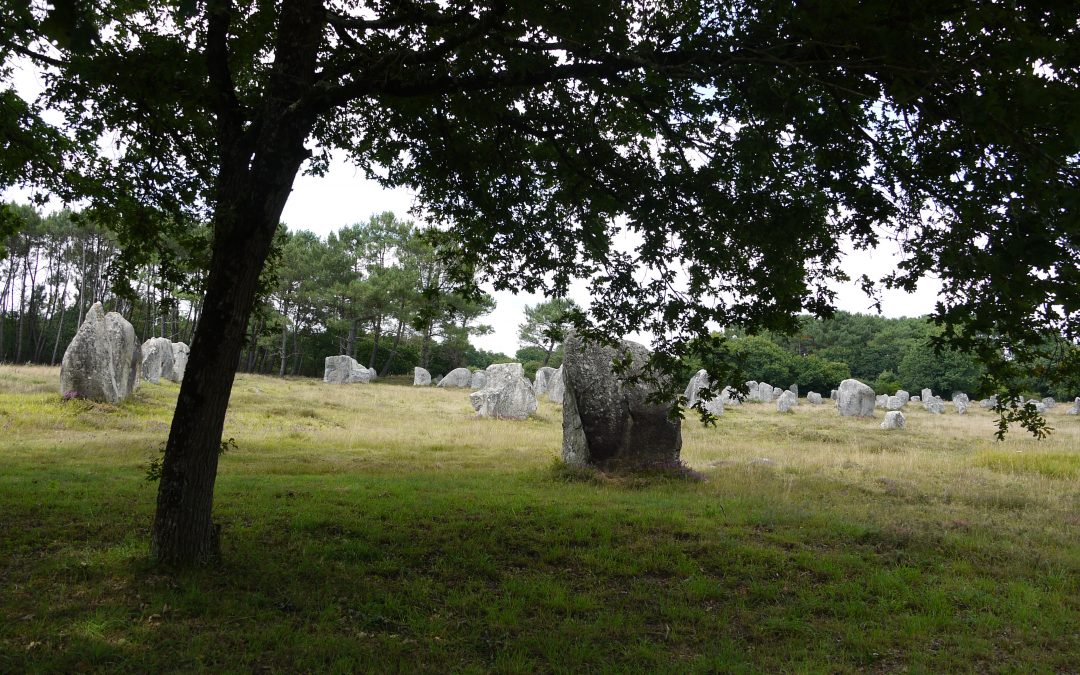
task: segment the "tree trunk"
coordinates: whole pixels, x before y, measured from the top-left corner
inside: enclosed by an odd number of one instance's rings
[[[352,319],[350,323],[350,328],[347,340],[345,354],[355,359],[355,352],[357,337],[357,330],[359,319]]]
[[[381,378],[388,375],[394,360],[403,335],[404,326],[404,322],[399,318],[394,340],[390,353],[379,374]]]
[[[210,12],[207,53],[212,87],[230,87],[217,101],[220,166],[215,187],[214,242],[203,312],[193,338],[189,363],[180,389],[164,457],[151,538],[151,553],[161,564],[188,565],[214,561],[219,555],[219,527],[211,521],[213,495],[226,411],[260,275],[296,175],[303,161],[311,154],[303,147],[314,123],[314,116],[301,116],[291,108],[314,82],[316,58],[326,18],[319,0],[287,0],[282,3],[278,23],[273,70],[254,139],[248,143],[234,103],[231,81],[221,81],[220,67],[227,70],[228,7]]]
[[[554,348],[555,344],[555,340],[550,340],[548,345],[542,365],[542,367],[546,367],[548,364]]]
[[[425,369],[429,369],[431,336],[432,333],[433,323],[429,322],[425,327],[422,339],[422,345],[420,359],[421,367]]]
[[[373,327],[373,343],[368,365],[367,367],[372,370],[375,368],[379,345],[382,332],[382,316],[380,315],[375,321]]]
[[[280,362],[278,376],[284,378],[286,372],[288,357],[288,337],[289,333],[288,329],[287,306],[283,311],[283,323],[281,339],[281,345]]]
[[[66,298],[61,299],[61,307],[59,321],[51,359],[50,361],[50,365],[55,365],[57,361],[58,348],[63,331],[64,321],[66,313]],[[67,283],[65,281],[64,294],[66,296]]]

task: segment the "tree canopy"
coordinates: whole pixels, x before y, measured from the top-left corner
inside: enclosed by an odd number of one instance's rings
[[[942,340],[978,354],[998,383],[1018,375],[1052,338],[1074,340],[1080,321],[1078,187],[1080,43],[1072,3],[1050,0],[998,3],[864,1],[827,3],[576,0],[541,2],[262,0],[108,1],[55,0],[51,6],[26,3],[0,17],[0,68],[26,58],[46,71],[44,105],[63,114],[58,128],[42,122],[38,107],[3,98],[0,121],[40,151],[3,157],[2,175],[85,200],[117,229],[121,246],[137,247],[204,217],[214,228],[204,304],[165,454],[152,549],[165,562],[213,558],[218,538],[210,514],[224,411],[262,269],[297,171],[321,172],[336,149],[385,185],[416,188],[423,216],[453,232],[452,272],[489,278],[497,287],[563,295],[574,275],[590,278],[590,335],[607,339],[642,329],[655,334],[658,365],[688,350],[716,351],[710,335],[717,325],[791,331],[800,311],[829,314],[843,246],[868,247],[885,238],[901,241],[907,258],[884,283],[909,289],[926,273],[942,278],[945,290],[935,314]]]

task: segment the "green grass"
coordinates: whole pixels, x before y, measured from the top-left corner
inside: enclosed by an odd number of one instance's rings
[[[214,511],[223,528],[224,562],[217,568],[168,574],[154,568],[145,556],[156,488],[145,481],[145,467],[166,436],[177,385],[144,385],[133,400],[118,406],[60,400],[55,369],[0,366],[0,671],[425,672],[1005,671],[1076,672],[1080,667],[1080,419],[1051,412],[1055,435],[1044,442],[1016,435],[996,444],[988,412],[936,417],[913,410],[904,431],[883,433],[874,421],[840,419],[826,405],[780,416],[765,406],[733,407],[712,430],[685,423],[683,457],[704,479],[657,476],[624,477],[569,470],[558,463],[561,410],[544,400],[537,418],[519,423],[474,419],[465,392],[380,384],[347,386],[249,376],[237,378],[225,433],[240,446],[222,456]]]

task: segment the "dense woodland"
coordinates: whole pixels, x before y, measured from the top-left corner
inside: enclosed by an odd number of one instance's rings
[[[491,329],[479,321],[495,306],[490,296],[466,297],[457,293],[421,229],[386,212],[321,239],[310,232],[279,230],[272,262],[263,275],[263,291],[248,326],[248,340],[240,360],[241,370],[280,375],[322,376],[324,356],[345,353],[382,374],[410,373],[417,363],[439,374],[460,366],[482,367],[510,357],[479,351],[468,339]],[[132,321],[140,340],[156,336],[189,343],[200,313],[204,275],[198,236],[168,252],[160,252],[139,264],[130,264],[122,257],[116,235],[77,213],[63,211],[44,216],[27,206],[6,205],[7,213],[23,222],[0,246],[0,362],[57,364],[89,306],[98,301]]]
[[[432,245],[412,222],[384,213],[321,238],[308,231],[280,230],[257,307],[248,325],[248,342],[241,356],[241,370],[280,375],[321,376],[325,355],[348,354],[384,375],[409,373],[417,363],[438,374],[460,366],[480,368],[512,357],[476,349],[469,337],[491,331],[481,320],[495,305],[491,297],[469,298],[455,292]],[[196,245],[176,246],[166,267],[157,259],[127,268],[122,262],[115,233],[67,210],[43,216],[31,207],[7,205],[8,213],[24,225],[3,241],[0,274],[0,361],[57,364],[89,306],[97,300],[131,320],[141,340],[157,335],[188,343],[200,312],[202,273]],[[858,378],[881,392],[929,387],[940,393],[978,391],[983,370],[974,359],[953,351],[935,351],[931,341],[939,330],[925,318],[892,318],[840,312],[826,321],[803,315],[796,333],[748,335],[729,329],[731,355],[749,377],[781,386],[797,383],[803,391],[827,392],[848,376]],[[560,344],[565,313],[581,309],[569,301],[553,300],[529,308],[519,332],[521,347],[512,358],[522,362],[531,377],[541,365],[559,366],[562,359]],[[1066,386],[1053,387],[1035,372],[1027,385],[1030,393],[1066,399],[1076,395]]]

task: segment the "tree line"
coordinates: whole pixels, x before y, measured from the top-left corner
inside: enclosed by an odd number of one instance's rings
[[[256,309],[249,320],[239,366],[244,371],[281,375],[322,376],[324,356],[346,353],[383,375],[409,373],[416,364],[441,374],[459,366],[481,367],[510,358],[475,348],[469,338],[492,330],[479,320],[495,307],[491,295],[462,293],[448,274],[425,230],[388,212],[331,233],[324,239],[308,231],[279,228],[270,264],[264,272]],[[19,225],[0,240],[0,362],[58,364],[88,309],[96,301],[128,318],[141,339],[158,336],[189,343],[202,310],[208,226],[193,225],[193,235],[184,242],[166,242],[163,249],[136,263],[124,258],[116,232],[83,213],[63,210],[45,215],[29,205],[3,204],[3,218]]]

